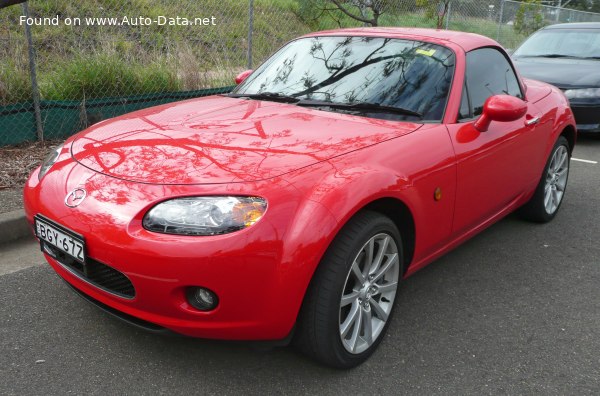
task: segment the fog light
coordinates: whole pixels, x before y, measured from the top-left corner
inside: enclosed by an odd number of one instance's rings
[[[189,303],[198,310],[207,311],[214,309],[218,304],[218,298],[216,294],[210,290],[205,288],[199,287],[191,287],[187,289],[187,298]]]

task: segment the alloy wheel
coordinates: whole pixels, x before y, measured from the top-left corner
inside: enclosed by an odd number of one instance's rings
[[[340,302],[339,319],[339,331],[344,349],[353,354],[359,354],[368,349],[377,339],[381,335],[392,309],[398,284],[400,269],[399,254],[397,245],[393,237],[386,233],[379,233],[372,237],[364,244],[355,258],[346,279]]]
[[[545,209],[548,214],[553,214],[558,208],[562,200],[566,188],[569,168],[569,154],[567,149],[564,145],[560,145],[554,152],[547,171],[546,178],[546,182],[544,188],[544,203]]]

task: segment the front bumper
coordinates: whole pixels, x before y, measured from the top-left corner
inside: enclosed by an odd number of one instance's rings
[[[265,196],[270,205],[265,215],[255,226],[231,234],[203,237],[178,236],[152,233],[142,228],[142,218],[149,208],[166,197],[198,195],[222,195],[236,193],[243,195],[240,185],[182,186],[141,185],[101,175],[73,162],[58,166],[45,176],[42,183],[37,182],[37,171],[33,173],[25,189],[25,207],[28,219],[33,224],[33,216],[39,214],[85,237],[87,257],[124,275],[134,287],[133,297],[120,295],[83,275],[58,256],[44,252],[47,261],[60,276],[79,292],[122,315],[184,335],[205,338],[237,340],[278,340],[286,338],[292,329],[307,286],[320,257],[319,249],[309,251],[297,249],[299,245],[308,241],[282,241],[285,235],[299,233],[289,232],[291,218],[302,201],[295,189],[282,181],[276,195]],[[219,296],[219,306],[208,312],[198,311],[188,303],[185,291],[192,286],[207,287]],[[67,192],[82,186],[89,192],[85,200],[78,208],[69,208],[63,203]],[[327,211],[315,205],[313,215],[317,218],[332,217]],[[261,191],[261,186],[251,186],[253,192]],[[313,236],[323,241],[323,236],[317,233]],[[275,183],[272,179],[269,184],[271,190]]]
[[[109,306],[99,301],[92,298],[88,295],[82,292],[69,283],[65,281],[66,284],[79,296],[86,301],[112,316],[130,325],[148,332],[165,335],[169,335],[174,334],[167,329],[149,322],[140,319],[130,315],[128,315],[123,312],[116,310]]]

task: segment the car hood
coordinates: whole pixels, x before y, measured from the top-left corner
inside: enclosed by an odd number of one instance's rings
[[[388,121],[311,109],[288,104],[214,96],[164,105],[139,111],[102,122],[77,135],[71,146],[72,158],[87,168],[114,177],[137,182],[155,184],[192,184],[246,182],[268,179],[359,149],[412,132],[423,125],[404,122]]]
[[[525,77],[546,82],[563,89],[574,88],[600,87],[600,61],[594,60],[563,59],[551,58],[532,58],[522,57],[515,59],[515,64],[521,75]]]

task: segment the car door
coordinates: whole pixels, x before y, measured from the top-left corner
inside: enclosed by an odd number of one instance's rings
[[[539,119],[535,108],[529,104],[526,115],[516,121],[506,122],[492,121],[487,131],[481,132],[474,128],[474,123],[482,113],[484,102],[491,96],[503,93],[524,99],[523,92],[511,63],[503,52],[493,47],[484,47],[466,53],[466,72],[458,123],[447,125],[454,146],[457,163],[457,192],[453,231],[459,233],[478,225],[500,212],[529,190],[528,187],[535,176],[535,170],[531,163],[531,145],[536,143],[535,131],[536,124]]]

